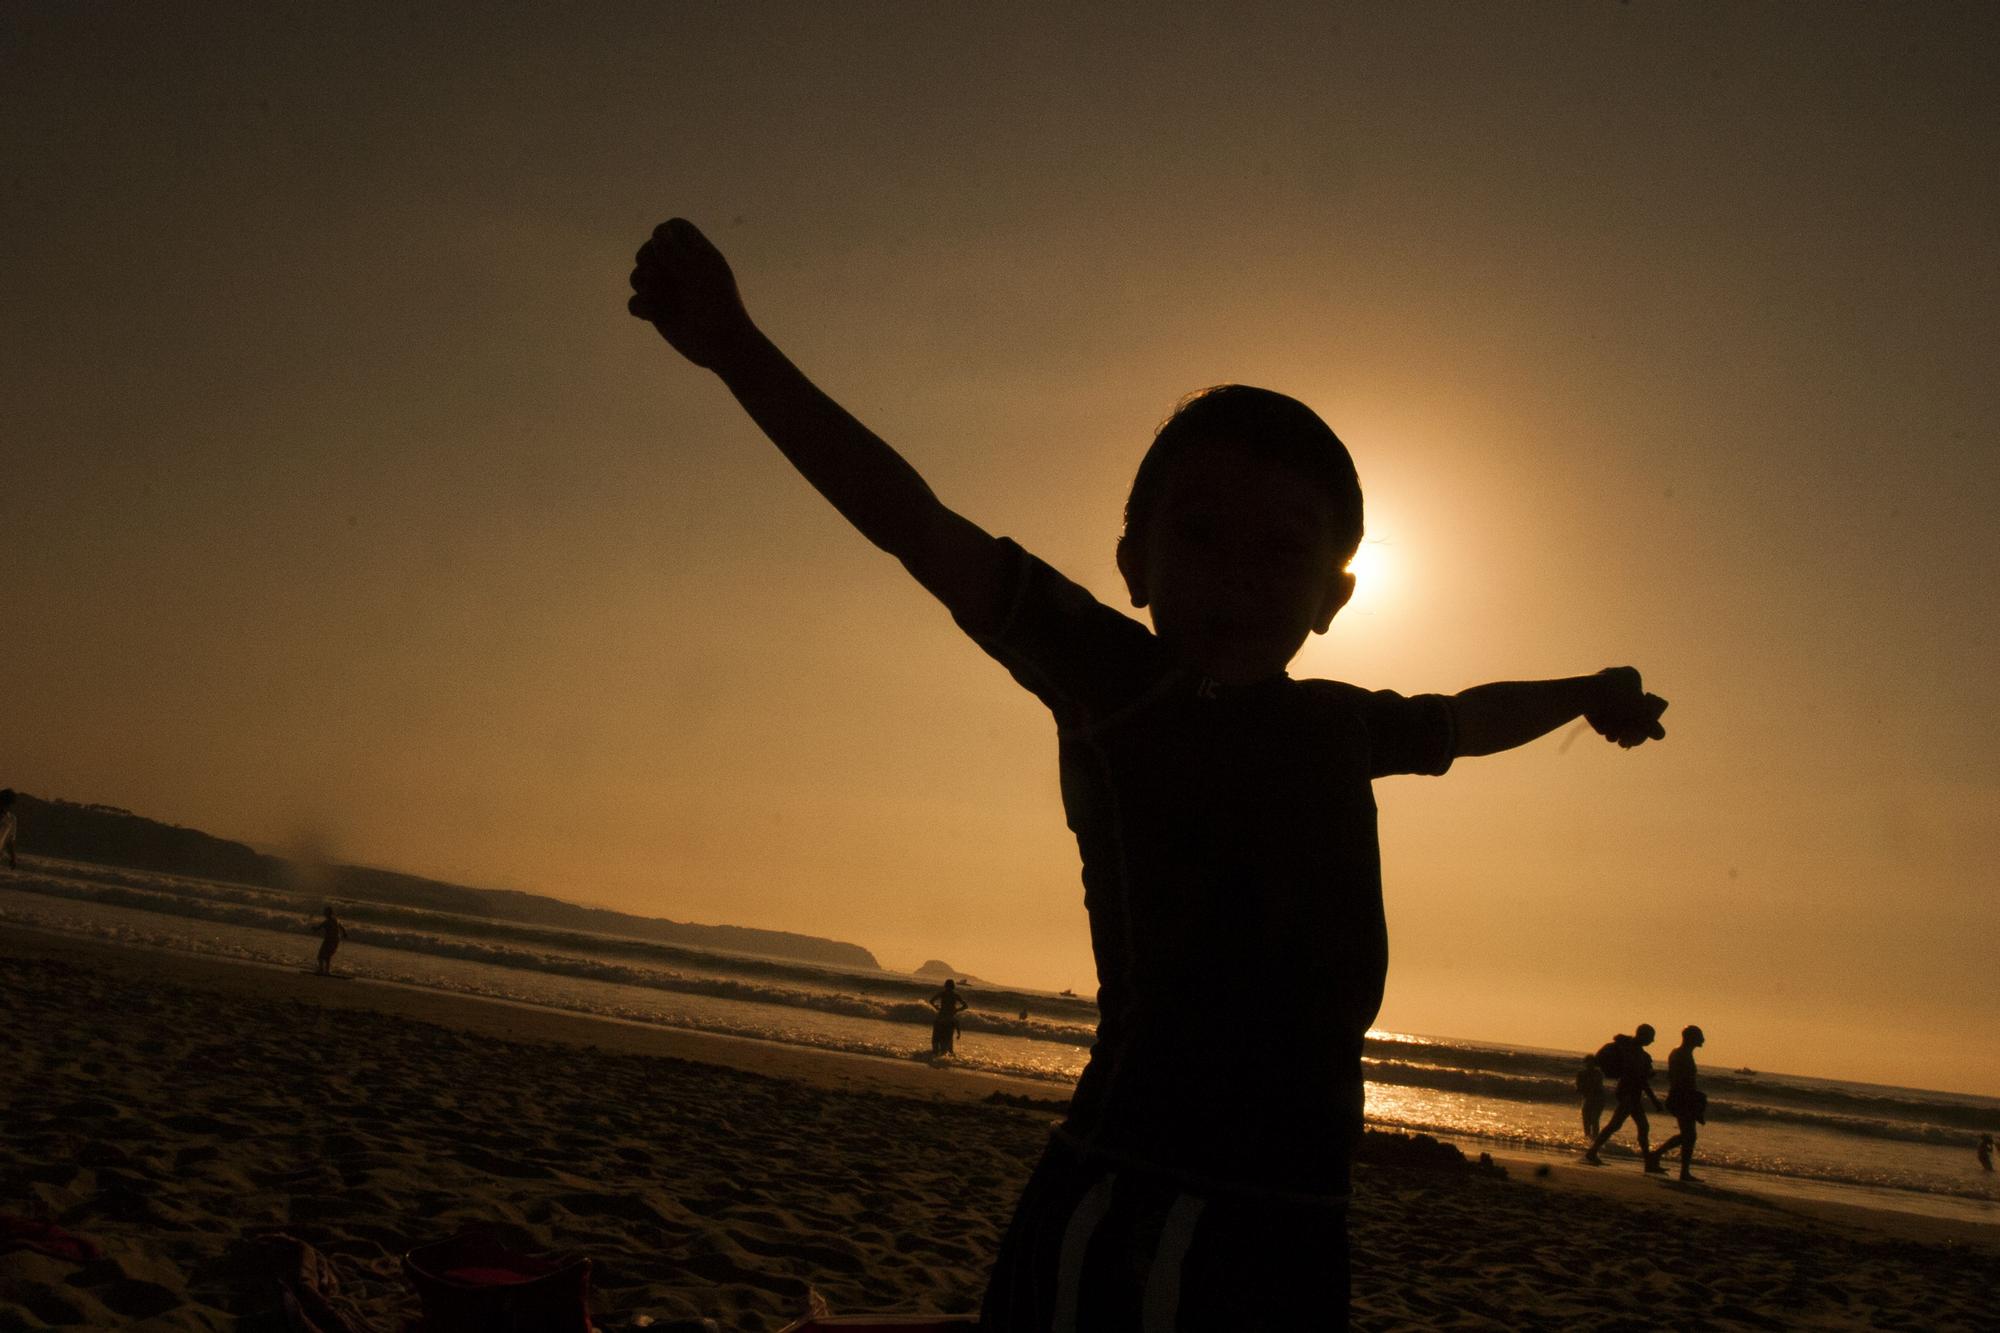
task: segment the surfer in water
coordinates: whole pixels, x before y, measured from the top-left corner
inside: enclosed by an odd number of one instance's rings
[[[321,935],[322,939],[317,958],[316,975],[331,976],[331,962],[341,941],[348,933],[336,917],[333,905],[329,904],[325,907],[324,918],[314,927]]]

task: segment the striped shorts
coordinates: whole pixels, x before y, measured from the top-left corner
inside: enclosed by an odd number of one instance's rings
[[[1349,1284],[1346,1203],[1301,1201],[1217,1192],[1195,1193],[1185,1184],[1142,1169],[1090,1159],[1057,1137],[1039,1162],[1009,1227],[982,1305],[981,1333],[1257,1333],[1261,1331],[1345,1330],[1348,1326]]]

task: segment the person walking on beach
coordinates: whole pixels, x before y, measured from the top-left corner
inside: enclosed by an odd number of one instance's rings
[[[1662,1107],[1651,1086],[1653,1063],[1645,1049],[1656,1037],[1652,1025],[1641,1023],[1632,1035],[1619,1034],[1597,1052],[1597,1060],[1607,1076],[1615,1079],[1615,1108],[1613,1118],[1592,1140],[1584,1155],[1584,1160],[1592,1165],[1603,1165],[1598,1151],[1629,1118],[1634,1123],[1642,1159],[1649,1151],[1649,1121],[1641,1099],[1650,1100],[1655,1110]]]
[[[1701,1027],[1690,1025],[1683,1030],[1681,1045],[1668,1054],[1669,1091],[1664,1108],[1677,1119],[1677,1133],[1645,1155],[1645,1169],[1650,1173],[1665,1173],[1661,1161],[1678,1146],[1680,1153],[1679,1179],[1684,1182],[1695,1182],[1691,1166],[1697,1135],[1696,1126],[1705,1122],[1707,1096],[1698,1089],[1694,1051],[1706,1043]]]
[[[317,928],[323,938],[318,953],[317,974],[322,976],[331,975],[331,962],[340,943],[348,933],[336,917],[333,905],[327,904],[324,915]]]
[[[1150,612],[1152,629],[1112,609],[1010,540],[993,536],[942,503],[907,461],[814,385],[751,321],[726,260],[689,221],[664,222],[639,251],[628,307],[689,361],[714,372],[788,461],[869,541],[891,555],[1056,718],[1062,801],[1083,858],[1084,900],[1099,977],[1099,1030],[1086,1069],[1005,1233],[979,1321],[986,1333],[1045,1333],[1049,1328],[1215,1330],[1346,1327],[1348,1303],[1347,1195],[1363,1103],[1362,1040],[1381,1003],[1388,956],[1372,781],[1393,774],[1443,774],[1457,758],[1511,750],[1581,717],[1626,749],[1663,737],[1661,700],[1632,668],[1419,696],[1287,676],[1285,666],[1349,601],[1362,522],[1361,490],[1348,449],[1308,406],[1271,390],[1228,384],[1190,396],[1156,432],[1133,482],[1115,562],[1133,606]]]
[[[0,850],[4,850],[9,868],[16,869],[17,822],[13,809],[16,797],[12,788],[0,789]]]
[[[1995,1170],[1993,1161],[1994,1151],[1994,1139],[1992,1133],[1983,1134],[1976,1149],[1979,1163],[1983,1170],[1990,1173]]]
[[[1594,1054],[1586,1054],[1576,1078],[1576,1086],[1581,1098],[1581,1111],[1584,1136],[1587,1142],[1594,1142],[1600,1130],[1602,1110],[1606,1099],[1604,1074]]]
[[[933,1055],[955,1055],[955,1039],[958,1032],[958,1014],[970,1007],[956,991],[954,979],[947,978],[940,989],[931,996],[928,1002],[936,1013],[932,1029]]]

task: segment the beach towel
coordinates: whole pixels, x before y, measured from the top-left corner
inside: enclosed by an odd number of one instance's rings
[[[364,1320],[342,1313],[333,1303],[339,1298],[339,1281],[331,1263],[308,1243],[285,1233],[276,1232],[247,1238],[240,1243],[275,1286],[281,1316],[288,1333],[375,1333]]]
[[[816,1290],[808,1289],[806,1309],[801,1317],[780,1329],[777,1333],[964,1333],[977,1327],[978,1315],[947,1316],[920,1314],[832,1315],[826,1299]]]
[[[52,1222],[10,1214],[0,1214],[0,1254],[20,1249],[28,1249],[47,1256],[71,1262],[81,1263],[99,1258],[101,1252],[94,1242],[66,1231]]]
[[[963,1333],[980,1325],[979,1315],[808,1315],[796,1323],[788,1323],[777,1333]]]
[[[592,1333],[588,1302],[591,1260],[581,1255],[546,1257],[520,1252],[484,1232],[465,1232],[451,1239],[411,1249],[403,1258],[404,1275],[419,1295],[422,1308],[421,1333]]]

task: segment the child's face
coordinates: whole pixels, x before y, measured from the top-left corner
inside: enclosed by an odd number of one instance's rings
[[[1324,632],[1353,591],[1353,577],[1341,570],[1332,503],[1293,469],[1244,449],[1220,445],[1196,445],[1176,459],[1139,550],[1132,541],[1122,542],[1117,555],[1135,606],[1150,607],[1156,631],[1183,660],[1225,684],[1250,682],[1282,672],[1310,633]]]

